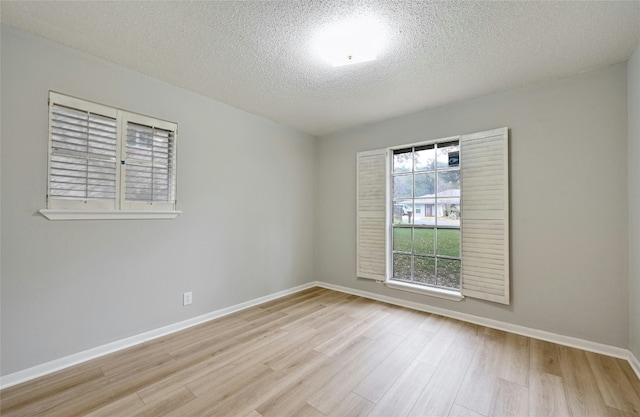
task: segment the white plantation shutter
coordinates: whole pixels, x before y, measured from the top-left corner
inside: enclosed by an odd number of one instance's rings
[[[49,96],[49,142],[47,208],[39,211],[46,217],[53,220],[136,218],[175,218],[180,212],[175,211],[176,195],[176,146],[177,124],[51,92]]]
[[[357,277],[383,281],[386,279],[387,261],[386,236],[386,201],[387,165],[388,158],[386,150],[378,150],[374,151],[362,152],[357,154]]]
[[[59,104],[56,95],[52,93],[52,100],[50,100],[50,121],[49,182],[48,197],[50,206],[56,208],[76,207],[81,205],[97,208],[114,208],[117,189],[117,123],[114,110],[108,108],[92,104],[78,108]]]
[[[126,140],[124,154],[125,163],[123,168],[125,181],[124,200],[129,208],[163,205],[172,210],[175,200],[175,134],[176,126],[162,121],[142,120],[142,124],[127,119],[126,126]]]
[[[508,172],[508,128],[503,128],[490,131],[460,136],[460,157],[462,200],[461,223],[462,264],[461,278],[463,295],[509,305],[509,195]]]

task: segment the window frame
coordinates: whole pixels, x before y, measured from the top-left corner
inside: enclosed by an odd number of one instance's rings
[[[386,189],[387,189],[386,208],[387,206],[386,225],[387,232],[386,236],[387,258],[386,271],[384,283],[388,288],[398,289],[410,292],[442,298],[454,301],[460,301],[465,298],[462,294],[461,284],[457,290],[423,284],[415,284],[407,281],[393,280],[393,257],[394,251],[393,246],[394,232],[393,217],[394,213],[393,180],[394,176],[393,165],[394,151],[404,149],[451,142],[458,142],[459,147],[460,136],[448,137],[406,144],[387,148],[389,152],[387,156],[388,160],[386,176],[387,180]],[[411,224],[404,226],[397,226],[403,228],[414,229],[415,224]],[[461,262],[462,254],[462,241],[460,238],[460,254],[458,258]],[[437,256],[437,251],[434,234],[434,260]],[[434,181],[437,181],[437,169],[434,169]],[[462,208],[462,188],[460,191],[460,205]],[[458,227],[453,227],[462,233],[462,224]],[[434,231],[439,227],[435,223],[432,228]],[[415,204],[415,195],[412,198]],[[415,174],[413,167],[411,173]],[[437,196],[437,184],[435,188]],[[412,252],[411,257],[415,256]]]
[[[48,147],[46,208],[38,211],[49,220],[83,220],[136,219],[173,219],[182,213],[176,209],[177,203],[177,144],[178,128],[177,124],[156,118],[131,112],[105,105],[50,91],[48,107]],[[56,198],[51,196],[53,143],[53,118],[54,106],[59,106],[115,119],[116,139],[115,164],[115,195],[113,199],[67,198]],[[173,144],[173,152],[168,156],[173,159],[170,164],[173,193],[173,200],[164,202],[127,201],[125,197],[126,189],[126,156],[127,146],[126,142],[128,122],[151,126],[172,132]]]
[[[391,274],[390,246],[392,221],[390,221],[392,206],[390,165],[392,149],[409,148],[423,142],[356,152],[356,277],[375,281],[391,288],[459,301],[467,297],[506,305],[510,305],[510,265],[509,128],[503,127],[495,129],[456,136],[459,141],[460,188],[466,197],[461,198],[461,286],[460,292],[430,288],[388,279]],[[452,138],[437,139],[446,142]]]

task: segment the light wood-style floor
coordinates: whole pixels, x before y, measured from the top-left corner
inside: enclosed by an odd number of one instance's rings
[[[319,288],[314,288],[158,339],[0,392],[2,416],[176,416],[300,417],[309,416],[387,416],[604,416],[621,417],[640,416],[640,382],[625,361],[341,293]]]

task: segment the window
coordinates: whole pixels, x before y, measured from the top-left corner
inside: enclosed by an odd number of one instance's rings
[[[457,140],[392,150],[391,191],[393,207],[390,214],[391,231],[392,269],[391,280],[448,289],[460,290],[460,173],[458,159],[453,157],[459,155],[459,143]]]
[[[180,213],[175,211],[176,199],[176,124],[148,117],[50,92],[49,99],[49,158],[47,206],[41,213],[51,219],[144,218],[173,218]]]
[[[382,282],[390,287],[457,300],[467,296],[509,305],[509,209],[508,186],[508,128],[494,130],[403,147],[362,152],[357,155],[358,179],[357,216],[357,276]]]

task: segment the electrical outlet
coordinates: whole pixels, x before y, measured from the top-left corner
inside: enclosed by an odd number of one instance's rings
[[[184,306],[191,305],[192,303],[192,292],[186,292],[184,293],[183,294],[183,304]]]

